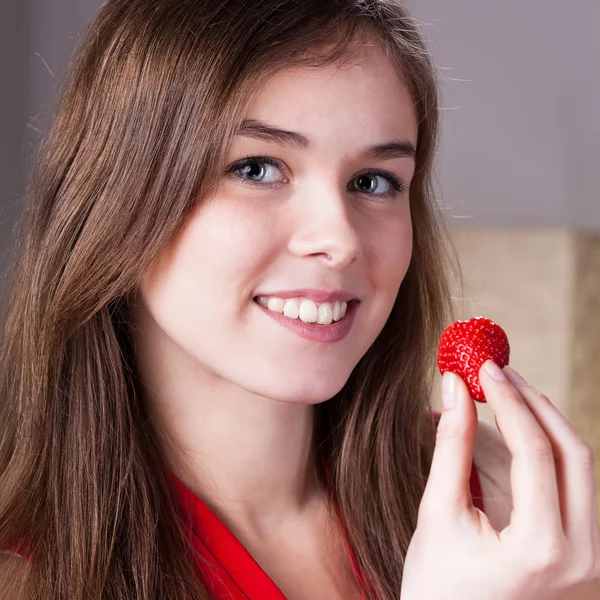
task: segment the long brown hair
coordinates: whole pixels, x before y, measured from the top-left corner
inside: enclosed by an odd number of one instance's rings
[[[24,544],[31,558],[25,580],[31,582],[28,599],[199,599],[209,597],[193,568],[190,545],[181,532],[175,498],[159,466],[161,450],[143,407],[131,336],[129,305],[143,274],[182,228],[196,203],[212,191],[226,166],[227,151],[249,103],[269,75],[291,66],[325,66],[345,61],[363,33],[380,43],[411,91],[418,121],[417,169],[409,190],[414,231],[413,258],[385,328],[335,397],[317,407],[318,444],[330,463],[333,485],[358,563],[368,583],[368,598],[398,600],[404,561],[430,465],[434,440],[430,398],[436,341],[449,315],[446,231],[432,192],[432,174],[438,135],[438,81],[418,25],[396,0],[194,0],[108,0],[91,26],[66,81],[56,115],[36,163],[19,224],[15,258],[5,286],[0,386],[0,547]]]

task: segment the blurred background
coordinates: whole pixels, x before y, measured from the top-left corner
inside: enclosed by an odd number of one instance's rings
[[[438,67],[441,80],[443,126],[438,168],[438,196],[453,233],[464,271],[465,289],[455,291],[458,318],[485,315],[505,327],[511,343],[511,365],[553,400],[598,452],[600,448],[600,152],[600,2],[596,0],[502,0],[409,0],[406,4],[421,24]],[[0,61],[2,89],[0,96],[0,267],[4,268],[12,242],[12,229],[39,137],[45,129],[75,45],[100,6],[99,0],[0,0]],[[493,423],[493,415],[480,404],[480,417]]]

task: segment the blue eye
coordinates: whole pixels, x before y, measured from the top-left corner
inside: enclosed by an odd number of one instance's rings
[[[268,157],[249,157],[233,164],[226,172],[234,173],[240,179],[261,184],[281,183],[281,177],[272,179],[277,171],[280,171],[280,163]]]
[[[379,171],[371,171],[360,175],[354,179],[359,189],[354,189],[356,191],[370,195],[386,197],[394,196],[405,191],[406,185],[404,181],[397,178],[389,172]]]
[[[226,172],[234,174],[243,183],[245,182],[268,188],[284,182],[281,172],[281,164],[278,160],[264,156],[248,157],[236,162],[229,167]],[[358,186],[349,184],[348,190],[366,195],[384,198],[392,198],[407,190],[405,181],[396,177],[391,172],[376,170],[371,170],[354,178],[351,183],[355,181]]]

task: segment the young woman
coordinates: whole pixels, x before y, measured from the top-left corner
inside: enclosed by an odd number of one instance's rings
[[[448,281],[452,263],[431,184],[439,119],[435,71],[413,18],[394,0],[109,0],[102,8],[78,54],[32,180],[6,302],[0,395],[0,547],[4,549],[0,587],[7,599],[221,599],[518,600],[562,598],[599,575],[592,452],[548,400],[509,371],[486,362],[481,383],[503,434],[479,422],[464,381],[452,374],[443,376],[445,412],[433,416],[429,401],[437,338],[450,319]]]

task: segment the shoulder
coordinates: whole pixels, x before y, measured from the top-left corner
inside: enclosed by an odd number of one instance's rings
[[[26,598],[25,591],[25,580],[29,571],[29,564],[27,560],[16,553],[6,550],[0,550],[0,600],[23,600]]]
[[[501,531],[509,524],[512,510],[512,497],[510,481],[510,473],[512,456],[502,436],[496,427],[480,419],[475,439],[474,450],[474,461],[480,478],[485,512],[491,523],[497,531]]]

